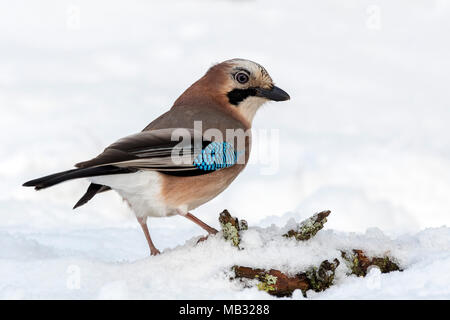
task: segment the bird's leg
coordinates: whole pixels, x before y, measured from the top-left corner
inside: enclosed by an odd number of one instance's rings
[[[209,235],[218,233],[218,231],[214,228],[211,227],[193,215],[189,213],[188,213],[184,215],[185,217],[195,223],[208,232]],[[207,239],[207,236],[200,238],[198,242],[203,241]]]
[[[151,255],[155,255],[160,254],[160,252],[154,245],[151,239],[151,238],[147,225],[146,221],[147,217],[137,217],[137,219],[144,233],[148,243],[150,249]]]

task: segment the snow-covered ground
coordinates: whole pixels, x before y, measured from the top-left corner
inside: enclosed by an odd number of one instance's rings
[[[265,293],[228,283],[226,271],[231,264],[251,262],[293,270],[334,255],[343,246],[360,247],[379,252],[389,251],[400,259],[405,271],[378,276],[375,271],[366,279],[344,277],[343,267],[333,288],[310,298],[450,298],[450,252],[450,210],[450,59],[450,1],[360,1],[305,3],[298,1],[114,1],[68,1],[17,1],[0,3],[0,298],[21,298],[266,298]],[[200,229],[182,217],[149,220],[152,236],[164,255],[149,258],[142,233],[126,205],[114,193],[105,193],[74,212],[70,209],[87,188],[87,181],[76,181],[38,192],[20,187],[25,180],[71,167],[74,163],[90,158],[119,137],[136,132],[169,107],[179,94],[216,62],[235,57],[249,58],[265,66],[278,85],[292,95],[290,102],[269,104],[259,111],[254,123],[255,135],[279,133],[278,157],[268,164],[257,160],[262,149],[255,146],[252,163],[226,192],[194,212],[204,221],[218,228],[217,215],[224,207],[253,226],[244,238],[247,249],[238,252],[217,236],[196,247],[194,237],[202,234]],[[301,245],[274,237],[278,231],[271,224],[282,227],[291,217],[300,220],[323,208],[333,210],[327,225],[312,241]]]
[[[3,248],[0,254],[0,273],[2,277],[0,299],[38,298],[139,299],[266,299],[274,298],[256,288],[246,288],[238,281],[230,282],[232,265],[238,265],[268,269],[272,268],[294,274],[318,265],[326,259],[340,258],[340,250],[362,249],[369,255],[394,257],[403,270],[381,275],[378,269],[372,269],[364,279],[346,275],[349,271],[344,262],[337,268],[334,286],[322,293],[307,292],[308,298],[317,299],[390,299],[407,298],[412,299],[433,298],[437,299],[450,298],[450,275],[448,271],[450,264],[450,228],[428,229],[417,234],[391,239],[374,227],[363,234],[348,233],[326,230],[320,232],[311,240],[302,242],[282,237],[284,229],[273,226],[266,228],[252,228],[242,233],[241,251],[234,247],[219,234],[197,245],[198,237],[190,239],[184,245],[165,250],[163,254],[153,257],[145,257],[147,250],[140,233],[133,229],[116,228],[79,230],[68,232],[57,230],[42,232],[25,232],[21,230],[1,231],[0,238]],[[294,291],[293,299],[303,299],[302,293]],[[166,236],[185,236],[181,234],[165,232]]]

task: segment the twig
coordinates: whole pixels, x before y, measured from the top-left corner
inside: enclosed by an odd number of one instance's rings
[[[239,247],[240,241],[240,236],[239,232],[248,229],[247,221],[243,220],[240,221],[236,218],[231,216],[229,212],[225,209],[222,213],[220,213],[219,219],[222,229],[224,238],[230,241],[234,246]]]
[[[327,222],[327,218],[331,211],[327,210],[328,211],[323,211],[315,214],[311,217],[298,224],[296,230],[292,229],[287,232],[284,236],[287,237],[295,237],[296,240],[303,241],[308,240],[314,236],[323,228],[325,223]]]
[[[289,275],[278,270],[272,269],[268,270],[243,266],[235,266],[232,268],[234,272],[234,278],[243,279],[258,279],[257,288],[272,295],[282,297],[292,295],[293,291],[299,289],[305,297],[308,290],[313,290],[317,292],[323,291],[330,287],[333,283],[336,269],[341,263],[337,258],[332,261],[324,260],[319,267],[312,267],[305,271],[300,272],[294,275]],[[354,274],[358,276],[366,276],[370,266],[376,266],[384,273],[401,270],[398,264],[387,256],[369,258],[362,250],[355,249],[350,251],[341,251],[341,257],[347,265],[351,271],[350,274]],[[282,236],[289,237],[293,237],[300,241],[306,241],[316,235],[323,227],[331,211],[327,210],[318,213],[298,224],[295,230],[290,230]],[[240,240],[240,231],[248,229],[246,221],[232,217],[228,211],[224,210],[220,215],[219,220],[221,224],[224,238],[229,241],[235,246],[239,248]]]
[[[375,257],[369,258],[362,250],[354,249],[350,252],[341,251],[341,255],[350,269],[351,273],[361,277],[365,277],[370,266],[375,266],[379,268],[382,273],[386,273],[394,271],[402,271],[398,265],[392,259],[387,256],[379,257]]]
[[[301,272],[295,275],[290,276],[278,270],[272,269],[268,271],[261,269],[256,269],[240,266],[234,266],[233,268],[236,278],[257,279],[259,282],[257,286],[260,289],[272,295],[281,297],[286,296],[291,296],[294,290],[300,289],[306,298],[306,291],[310,289],[319,292],[324,290],[332,285],[334,279],[335,271],[340,262],[336,259],[332,262],[324,260],[317,269],[314,267],[305,272]]]

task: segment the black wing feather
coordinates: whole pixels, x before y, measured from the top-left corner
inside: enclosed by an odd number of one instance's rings
[[[29,187],[34,186],[36,190],[46,188],[71,179],[83,178],[104,175],[120,174],[136,172],[141,169],[154,170],[166,174],[180,176],[191,176],[211,173],[211,171],[200,170],[193,163],[188,161],[182,164],[176,164],[172,158],[173,151],[180,152],[189,159],[197,156],[205,146],[212,142],[201,139],[198,132],[188,128],[190,139],[183,140],[184,145],[172,138],[175,129],[161,129],[159,130],[144,131],[121,139],[107,147],[100,155],[90,160],[76,164],[77,169],[73,169],[57,173],[29,181],[22,185]],[[110,190],[109,186],[104,186],[92,183],[84,195],[76,204],[74,209],[86,203],[99,192]],[[199,140],[202,145],[195,145]],[[188,154],[184,154],[186,150]],[[186,144],[189,145],[187,149]]]

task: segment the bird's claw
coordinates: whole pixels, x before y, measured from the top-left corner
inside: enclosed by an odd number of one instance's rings
[[[161,252],[157,249],[153,249],[155,250],[151,250],[151,256],[155,256],[161,254]]]
[[[197,244],[204,241],[208,239],[209,235],[208,235],[201,237],[197,242]]]

